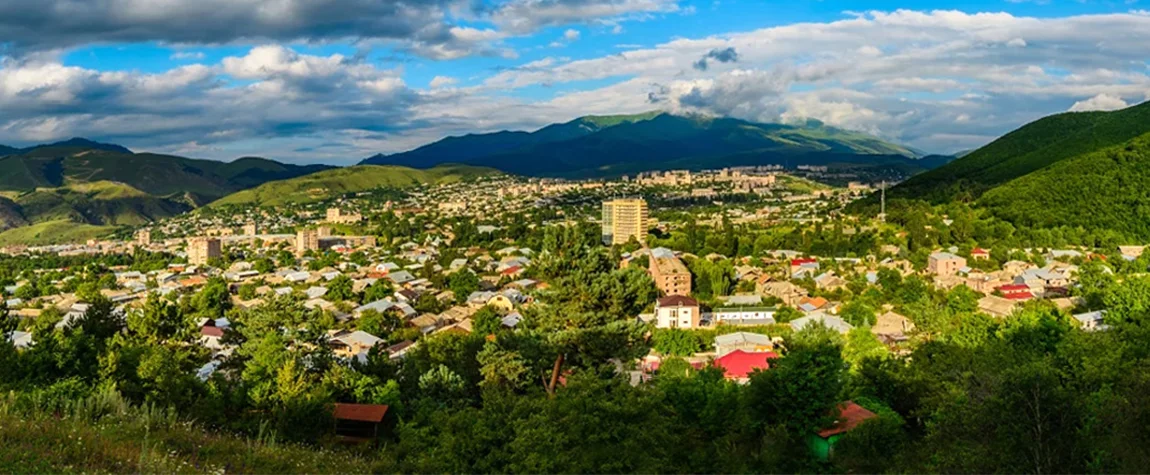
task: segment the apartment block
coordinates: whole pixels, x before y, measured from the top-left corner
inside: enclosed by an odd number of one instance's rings
[[[220,257],[222,253],[222,248],[220,239],[211,237],[197,237],[188,239],[187,246],[187,256],[189,264],[196,265],[206,265],[210,259]]]
[[[669,249],[658,248],[651,251],[649,262],[649,272],[659,290],[665,295],[681,295],[686,296],[690,294],[692,282],[690,273],[684,264]]]
[[[603,202],[602,227],[602,237],[604,243],[610,245],[627,243],[633,236],[640,243],[644,243],[649,225],[649,219],[647,203],[642,199],[618,199]]]

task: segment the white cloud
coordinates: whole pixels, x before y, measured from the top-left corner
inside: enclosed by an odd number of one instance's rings
[[[170,59],[177,60],[200,60],[204,59],[205,55],[203,52],[193,51],[179,51],[174,53],[170,57]]]
[[[451,86],[457,83],[459,81],[453,77],[443,76],[436,76],[430,81],[429,86],[434,89],[438,89]]]
[[[573,29],[569,29],[564,32],[564,39],[569,42],[577,41],[580,37],[580,31]]]
[[[452,134],[533,128],[591,113],[624,113],[658,109],[726,115],[761,121],[817,119],[832,125],[870,132],[933,152],[974,147],[1040,116],[1067,110],[1113,109],[1150,95],[1150,79],[1146,65],[1150,55],[1150,17],[1135,13],[1041,18],[945,11],[870,12],[830,23],[803,23],[697,38],[678,38],[648,46],[633,45],[598,56],[533,58],[514,67],[463,74],[449,68],[421,70],[429,75],[451,71],[451,76],[434,76],[423,90],[408,85],[402,68],[388,69],[358,55],[308,55],[273,41],[213,64],[194,64],[155,75],[131,71],[103,72],[60,64],[60,54],[27,55],[0,63],[0,143],[83,136],[119,140],[136,149],[197,150],[221,158],[258,143],[280,153],[275,157],[347,163],[377,152],[395,152]],[[515,57],[501,42],[524,31],[565,22],[583,22],[604,33],[632,15],[678,9],[676,2],[651,0],[510,0],[476,17],[503,19],[488,26],[445,27],[434,41],[413,40],[401,46],[441,60],[476,54]],[[708,58],[707,68],[696,67],[702,58]]]
[[[1095,96],[1089,99],[1083,100],[1076,102],[1070,107],[1069,111],[1073,112],[1094,111],[1108,111],[1122,109],[1129,106],[1122,98],[1103,93]]]

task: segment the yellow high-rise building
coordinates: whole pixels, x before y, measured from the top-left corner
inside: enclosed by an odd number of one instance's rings
[[[617,199],[603,202],[602,229],[603,243],[610,245],[627,243],[633,236],[640,243],[644,244],[649,226],[648,206],[645,200],[636,198],[632,199]]]

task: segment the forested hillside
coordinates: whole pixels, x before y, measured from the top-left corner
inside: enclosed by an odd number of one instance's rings
[[[989,190],[979,201],[995,215],[1020,227],[1051,227],[1064,226],[1081,227],[1090,230],[1114,230],[1129,236],[1150,240],[1150,139],[1150,133],[1123,144],[1067,159]]]
[[[994,187],[1069,158],[1078,156],[1121,144],[1150,131],[1150,101],[1130,108],[1111,112],[1086,112],[1064,113],[1043,118],[1022,127],[946,165],[914,177],[888,191],[887,198],[923,199],[935,203],[956,199],[963,200],[975,199]]]

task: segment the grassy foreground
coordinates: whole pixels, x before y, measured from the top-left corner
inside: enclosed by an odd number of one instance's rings
[[[271,435],[245,438],[208,432],[191,422],[178,420],[175,412],[146,406],[132,407],[114,391],[100,391],[89,397],[56,405],[23,396],[9,395],[0,401],[0,473],[333,473],[362,473],[386,471],[385,467],[373,467],[367,459],[346,450],[330,450],[277,443]]]

